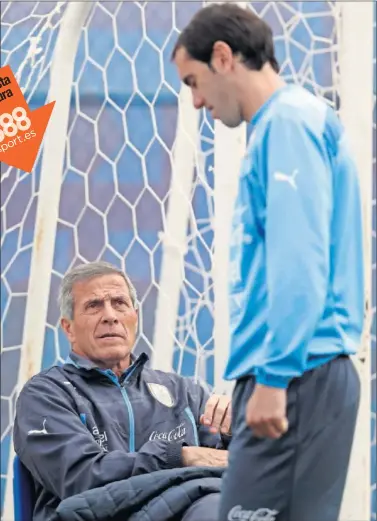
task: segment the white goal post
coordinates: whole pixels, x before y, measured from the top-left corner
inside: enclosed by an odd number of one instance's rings
[[[41,370],[47,313],[51,281],[60,196],[63,172],[66,141],[74,66],[81,31],[92,5],[88,2],[70,2],[67,6],[62,20],[51,65],[50,85],[47,102],[56,101],[44,138],[40,185],[29,283],[20,363],[17,382],[18,393],[26,381]],[[13,466],[14,452],[12,444],[10,451],[3,517],[5,521],[14,520],[13,499]]]
[[[355,359],[361,382],[361,400],[359,414],[348,476],[340,519],[342,521],[370,520],[371,516],[371,465],[376,465],[371,460],[371,358],[372,286],[372,194],[373,148],[372,116],[373,112],[373,87],[374,7],[373,2],[339,2],[337,8],[340,12],[339,21],[339,72],[340,116],[345,126],[357,163],[363,200],[366,304],[366,312],[363,337],[359,355]]]
[[[17,388],[21,388],[25,381],[41,369],[53,261],[66,145],[72,81],[77,50],[82,28],[95,2],[67,2],[51,62],[51,71],[48,101],[57,101],[44,137],[41,175],[31,268]],[[372,198],[371,194],[372,176],[373,49],[373,2],[343,1],[333,5],[333,15],[337,22],[339,69],[336,79],[341,102],[340,113],[355,153],[360,174],[365,224],[366,297],[370,307],[372,288],[371,274]],[[163,253],[153,339],[154,351],[153,366],[159,369],[171,371],[174,347],[177,342],[175,332],[181,287],[184,276],[184,257],[186,253],[186,238],[195,168],[202,169],[199,149],[199,115],[192,107],[189,90],[183,86],[179,96],[179,115],[176,132],[175,146],[171,155],[172,173],[169,191],[169,206],[163,221],[162,243]],[[214,128],[214,183],[213,196],[215,212],[212,225],[214,233],[214,251],[212,257],[212,275],[214,283],[214,335],[215,353],[214,386],[217,391],[230,393],[230,387],[222,378],[228,351],[227,257],[231,214],[237,186],[237,174],[246,146],[246,124],[232,131],[216,121]],[[358,425],[340,521],[370,521],[370,486],[371,464],[370,413],[371,407],[370,384],[371,373],[370,348],[370,316],[368,313],[360,356],[355,359],[362,382],[363,392]],[[10,521],[14,519],[12,492],[13,460],[14,453],[11,449],[8,467],[3,520]]]

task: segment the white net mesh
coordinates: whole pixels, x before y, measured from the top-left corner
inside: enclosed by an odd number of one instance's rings
[[[169,238],[165,235],[171,190],[174,142],[176,137],[180,83],[170,60],[170,54],[178,33],[204,2],[107,2],[95,2],[82,33],[76,59],[54,258],[42,364],[43,368],[65,359],[70,347],[58,326],[57,289],[61,278],[70,267],[82,262],[104,259],[124,268],[136,285],[141,305],[140,330],[136,351],[152,352],[155,336],[165,324],[157,324],[155,311],[161,286],[160,281],[161,265]],[[210,385],[214,384],[214,302],[212,273],[213,245],[214,185],[213,164],[214,126],[209,114],[201,113],[196,166],[189,195],[190,208],[185,243],[177,248],[183,260],[183,275],[174,329],[170,334],[173,339],[172,366],[178,373],[199,376]],[[2,447],[1,481],[3,498],[7,469],[18,367],[20,359],[23,327],[39,185],[40,159],[31,175],[1,165],[2,229],[1,321],[2,343],[1,439]],[[263,2],[251,2],[248,8],[253,9],[270,24],[274,32],[277,56],[285,79],[304,85],[337,107],[338,51],[336,2]],[[59,25],[66,6],[66,2],[2,2],[2,65],[10,64],[32,108],[43,105],[47,98],[51,60]]]

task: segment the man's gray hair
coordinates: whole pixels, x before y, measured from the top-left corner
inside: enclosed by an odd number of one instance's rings
[[[80,265],[67,272],[63,278],[60,287],[58,300],[61,316],[69,319],[73,319],[74,308],[73,289],[74,284],[81,281],[99,277],[106,275],[116,274],[122,277],[125,281],[128,287],[131,300],[134,307],[137,310],[138,306],[136,289],[127,275],[120,269],[109,263],[100,261]]]

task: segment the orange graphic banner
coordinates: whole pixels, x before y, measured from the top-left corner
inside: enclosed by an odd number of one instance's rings
[[[30,173],[32,170],[48,123],[55,104],[55,101],[48,104],[33,111],[30,111],[29,107],[10,67],[10,66],[0,67],[0,161]]]

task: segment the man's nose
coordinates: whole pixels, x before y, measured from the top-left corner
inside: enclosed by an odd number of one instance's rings
[[[193,104],[195,108],[196,109],[200,109],[204,107],[204,100],[202,96],[201,96],[197,93],[193,93]]]
[[[102,320],[104,323],[108,323],[111,324],[118,323],[118,319],[117,315],[115,311],[109,302],[105,302],[103,315]]]

